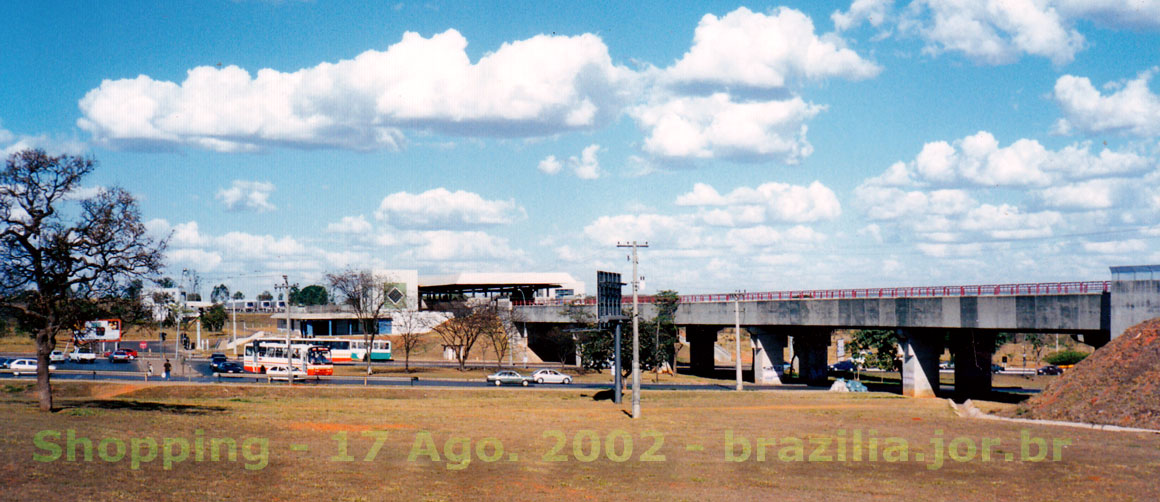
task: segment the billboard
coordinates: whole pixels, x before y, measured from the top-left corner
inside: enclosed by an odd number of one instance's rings
[[[621,282],[621,275],[617,273],[597,271],[597,306],[598,322],[607,322],[619,318],[623,315],[621,308],[621,288],[625,284]]]
[[[121,320],[117,319],[105,319],[101,320],[86,321],[83,329],[76,332],[74,336],[77,343],[104,342],[117,342],[121,340]]]

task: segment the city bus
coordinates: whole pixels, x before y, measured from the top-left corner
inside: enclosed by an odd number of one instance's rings
[[[310,342],[316,345],[328,347],[331,353],[331,357],[334,362],[342,362],[365,361],[367,352],[365,339],[359,338],[318,337],[310,339]],[[379,338],[374,341],[370,353],[372,361],[390,361],[392,357],[391,341]]]
[[[291,339],[290,363],[293,367],[305,370],[308,376],[326,376],[333,375],[333,366],[330,349],[326,345],[307,339]],[[287,362],[286,339],[269,338],[256,340],[245,345],[244,362],[245,371],[256,373],[265,373],[267,368],[274,366],[285,366]]]

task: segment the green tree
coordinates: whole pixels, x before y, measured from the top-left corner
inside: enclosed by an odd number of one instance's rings
[[[36,339],[38,367],[36,388],[41,411],[51,411],[53,402],[49,371],[49,355],[56,347],[56,335],[126,300],[121,293],[133,279],[154,277],[162,267],[166,241],[155,241],[148,235],[135,199],[122,188],[108,188],[89,198],[77,199],[82,180],[96,168],[94,160],[68,156],[50,156],[42,150],[26,150],[9,155],[0,178],[0,308],[14,314],[18,321]]]
[[[651,319],[639,321],[639,360],[641,371],[651,371],[673,363],[675,356],[675,348],[678,335],[674,321],[679,302],[679,296],[676,291],[662,290],[655,297],[656,315]],[[578,337],[583,365],[585,369],[600,370],[608,367],[613,357],[615,346],[613,329],[599,329],[591,322],[579,324],[584,330]],[[622,363],[622,372],[626,375],[631,374],[632,349],[632,334],[630,322],[626,322],[622,327],[621,359]],[[631,318],[631,310],[627,313]]]
[[[224,307],[220,304],[216,304],[201,313],[200,320],[202,327],[209,331],[221,331],[226,321],[227,317]]]
[[[257,300],[260,301],[270,301],[274,298],[272,294],[267,290],[261,293],[257,296]]]
[[[212,289],[211,296],[211,301],[219,304],[224,303],[229,300],[230,296],[230,292],[228,287],[224,284],[219,284]]]
[[[246,298],[245,293],[241,291],[235,291],[232,296],[234,300],[241,300]]]
[[[897,355],[901,339],[897,332],[893,330],[859,330],[855,332],[850,344],[851,353],[864,355],[864,367],[874,367],[885,370],[892,370],[897,369]]]
[[[307,306],[316,305],[327,305],[329,302],[328,294],[326,288],[319,285],[311,285],[302,289],[297,295],[296,304]]]

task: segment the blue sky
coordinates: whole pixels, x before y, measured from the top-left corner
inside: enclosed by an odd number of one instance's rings
[[[429,274],[468,271],[564,271],[591,283],[596,269],[630,272],[617,240],[649,241],[640,265],[648,288],[701,292],[1106,279],[1110,265],[1160,262],[1160,97],[1153,77],[1160,60],[1160,1],[1114,0],[856,0],[852,2],[727,3],[719,2],[562,2],[516,3],[221,1],[189,2],[20,2],[4,6],[0,45],[0,148],[6,153],[29,147],[93,156],[100,164],[88,187],[123,186],[138,196],[153,232],[170,236],[170,270],[196,269],[208,286],[224,282],[253,296],[284,273],[303,285],[347,267],[414,268]]]

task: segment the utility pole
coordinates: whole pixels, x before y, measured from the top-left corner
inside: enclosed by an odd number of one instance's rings
[[[179,296],[177,300],[177,304],[178,312],[176,318],[176,324],[175,349],[174,354],[176,363],[184,368],[181,364],[181,360],[180,345],[182,340],[181,329],[181,325],[184,317],[185,305],[185,298],[184,287],[185,279],[188,274],[188,269],[183,269],[181,282],[178,288],[179,292]],[[181,370],[184,374],[184,369]]]
[[[293,372],[291,338],[290,335],[291,330],[290,325],[289,306],[290,304],[288,296],[289,290],[288,277],[284,274],[283,276],[284,284],[279,286],[275,285],[275,290],[282,290],[285,292],[284,296],[285,300],[284,314],[286,326],[286,333],[285,338],[286,342],[287,376],[288,385],[292,385],[294,376]],[[370,349],[368,346],[368,359]]]
[[[632,248],[632,254],[631,258],[633,265],[632,287],[633,295],[633,350],[632,373],[632,419],[639,418],[641,413],[640,404],[640,383],[639,340],[639,303],[638,292],[639,288],[638,257],[637,250],[642,247],[647,248],[648,242],[641,244],[634,241],[626,244],[617,244],[617,248]]]
[[[231,303],[232,322],[232,337],[231,344],[233,351],[233,355],[236,359],[237,355],[237,345],[236,347],[237,335],[236,316],[237,304],[232,300],[226,300]]]
[[[741,357],[740,329],[739,302],[743,292],[739,290],[733,294],[735,306],[735,328],[734,332],[735,344],[735,362],[736,384],[736,390],[741,391],[743,387]]]

